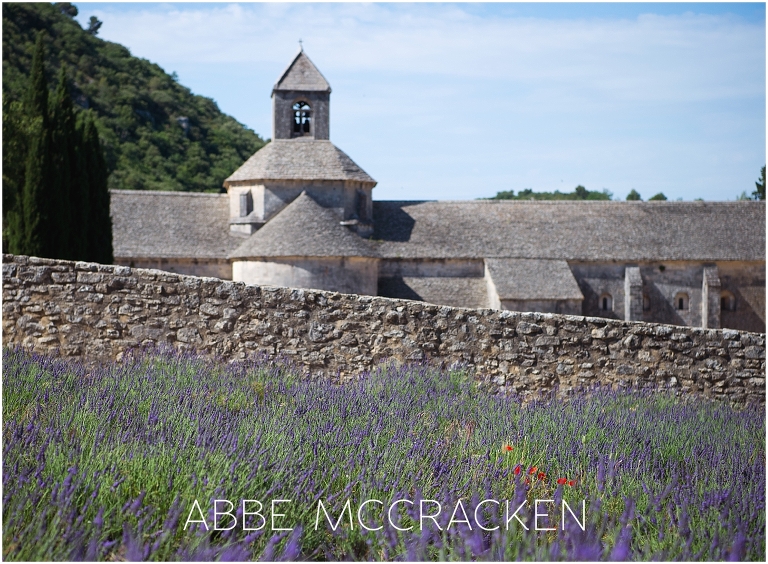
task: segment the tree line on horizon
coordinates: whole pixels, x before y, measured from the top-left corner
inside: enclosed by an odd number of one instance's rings
[[[612,199],[613,194],[607,190],[597,191],[589,191],[583,185],[578,185],[573,192],[564,193],[557,190],[553,192],[535,192],[529,188],[523,190],[516,194],[514,190],[504,191],[498,192],[495,196],[487,199],[494,200],[586,200],[603,201]]]
[[[31,71],[25,95],[22,101],[3,100],[3,219],[2,244],[4,252],[51,258],[92,261],[108,264],[113,263],[113,254],[107,167],[92,111],[76,111],[72,102],[65,67],[61,66],[57,87],[53,93],[49,92],[44,71],[45,49],[45,33],[41,31],[37,37]]]
[[[606,189],[599,191],[589,191],[583,185],[578,185],[573,192],[562,193],[557,190],[553,192],[535,192],[529,188],[523,190],[516,194],[514,190],[500,191],[494,196],[486,199],[493,200],[588,200],[603,201],[612,199],[613,194]],[[736,200],[765,200],[766,172],[766,165],[761,168],[761,175],[759,180],[755,182],[756,189],[749,196],[745,190]],[[626,197],[626,201],[643,201],[640,193],[633,188]],[[665,201],[669,198],[660,192],[648,199],[648,201]],[[702,200],[698,197],[697,202]]]

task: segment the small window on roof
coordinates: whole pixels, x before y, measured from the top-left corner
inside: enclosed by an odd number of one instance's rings
[[[311,133],[311,109],[308,103],[304,101],[298,101],[293,106],[293,113],[294,117],[293,132],[294,134],[303,135]]]
[[[688,293],[680,292],[675,295],[674,302],[674,307],[680,311],[684,311],[689,309],[689,300]]]

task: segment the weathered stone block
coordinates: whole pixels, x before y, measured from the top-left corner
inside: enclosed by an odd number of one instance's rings
[[[542,327],[534,323],[530,323],[523,321],[517,324],[516,330],[519,334],[526,335],[530,335],[540,333],[542,332]]]

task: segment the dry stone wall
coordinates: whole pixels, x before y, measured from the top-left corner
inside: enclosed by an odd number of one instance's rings
[[[385,361],[414,362],[429,360],[447,366],[464,364],[489,391],[531,396],[557,388],[561,393],[599,383],[622,387],[662,387],[680,392],[728,399],[734,402],[765,403],[765,335],[731,330],[713,330],[563,315],[442,307],[420,302],[310,290],[268,287],[128,267],[3,255],[3,344],[17,344],[41,352],[104,361],[120,359],[126,350],[143,345],[167,344],[231,360],[260,353],[291,358],[307,375],[346,380]]]

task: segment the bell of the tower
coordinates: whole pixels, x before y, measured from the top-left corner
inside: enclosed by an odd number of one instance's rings
[[[305,137],[321,140],[329,140],[329,106],[331,89],[329,84],[302,49],[278,80],[272,91],[273,111],[273,139],[290,139]]]

